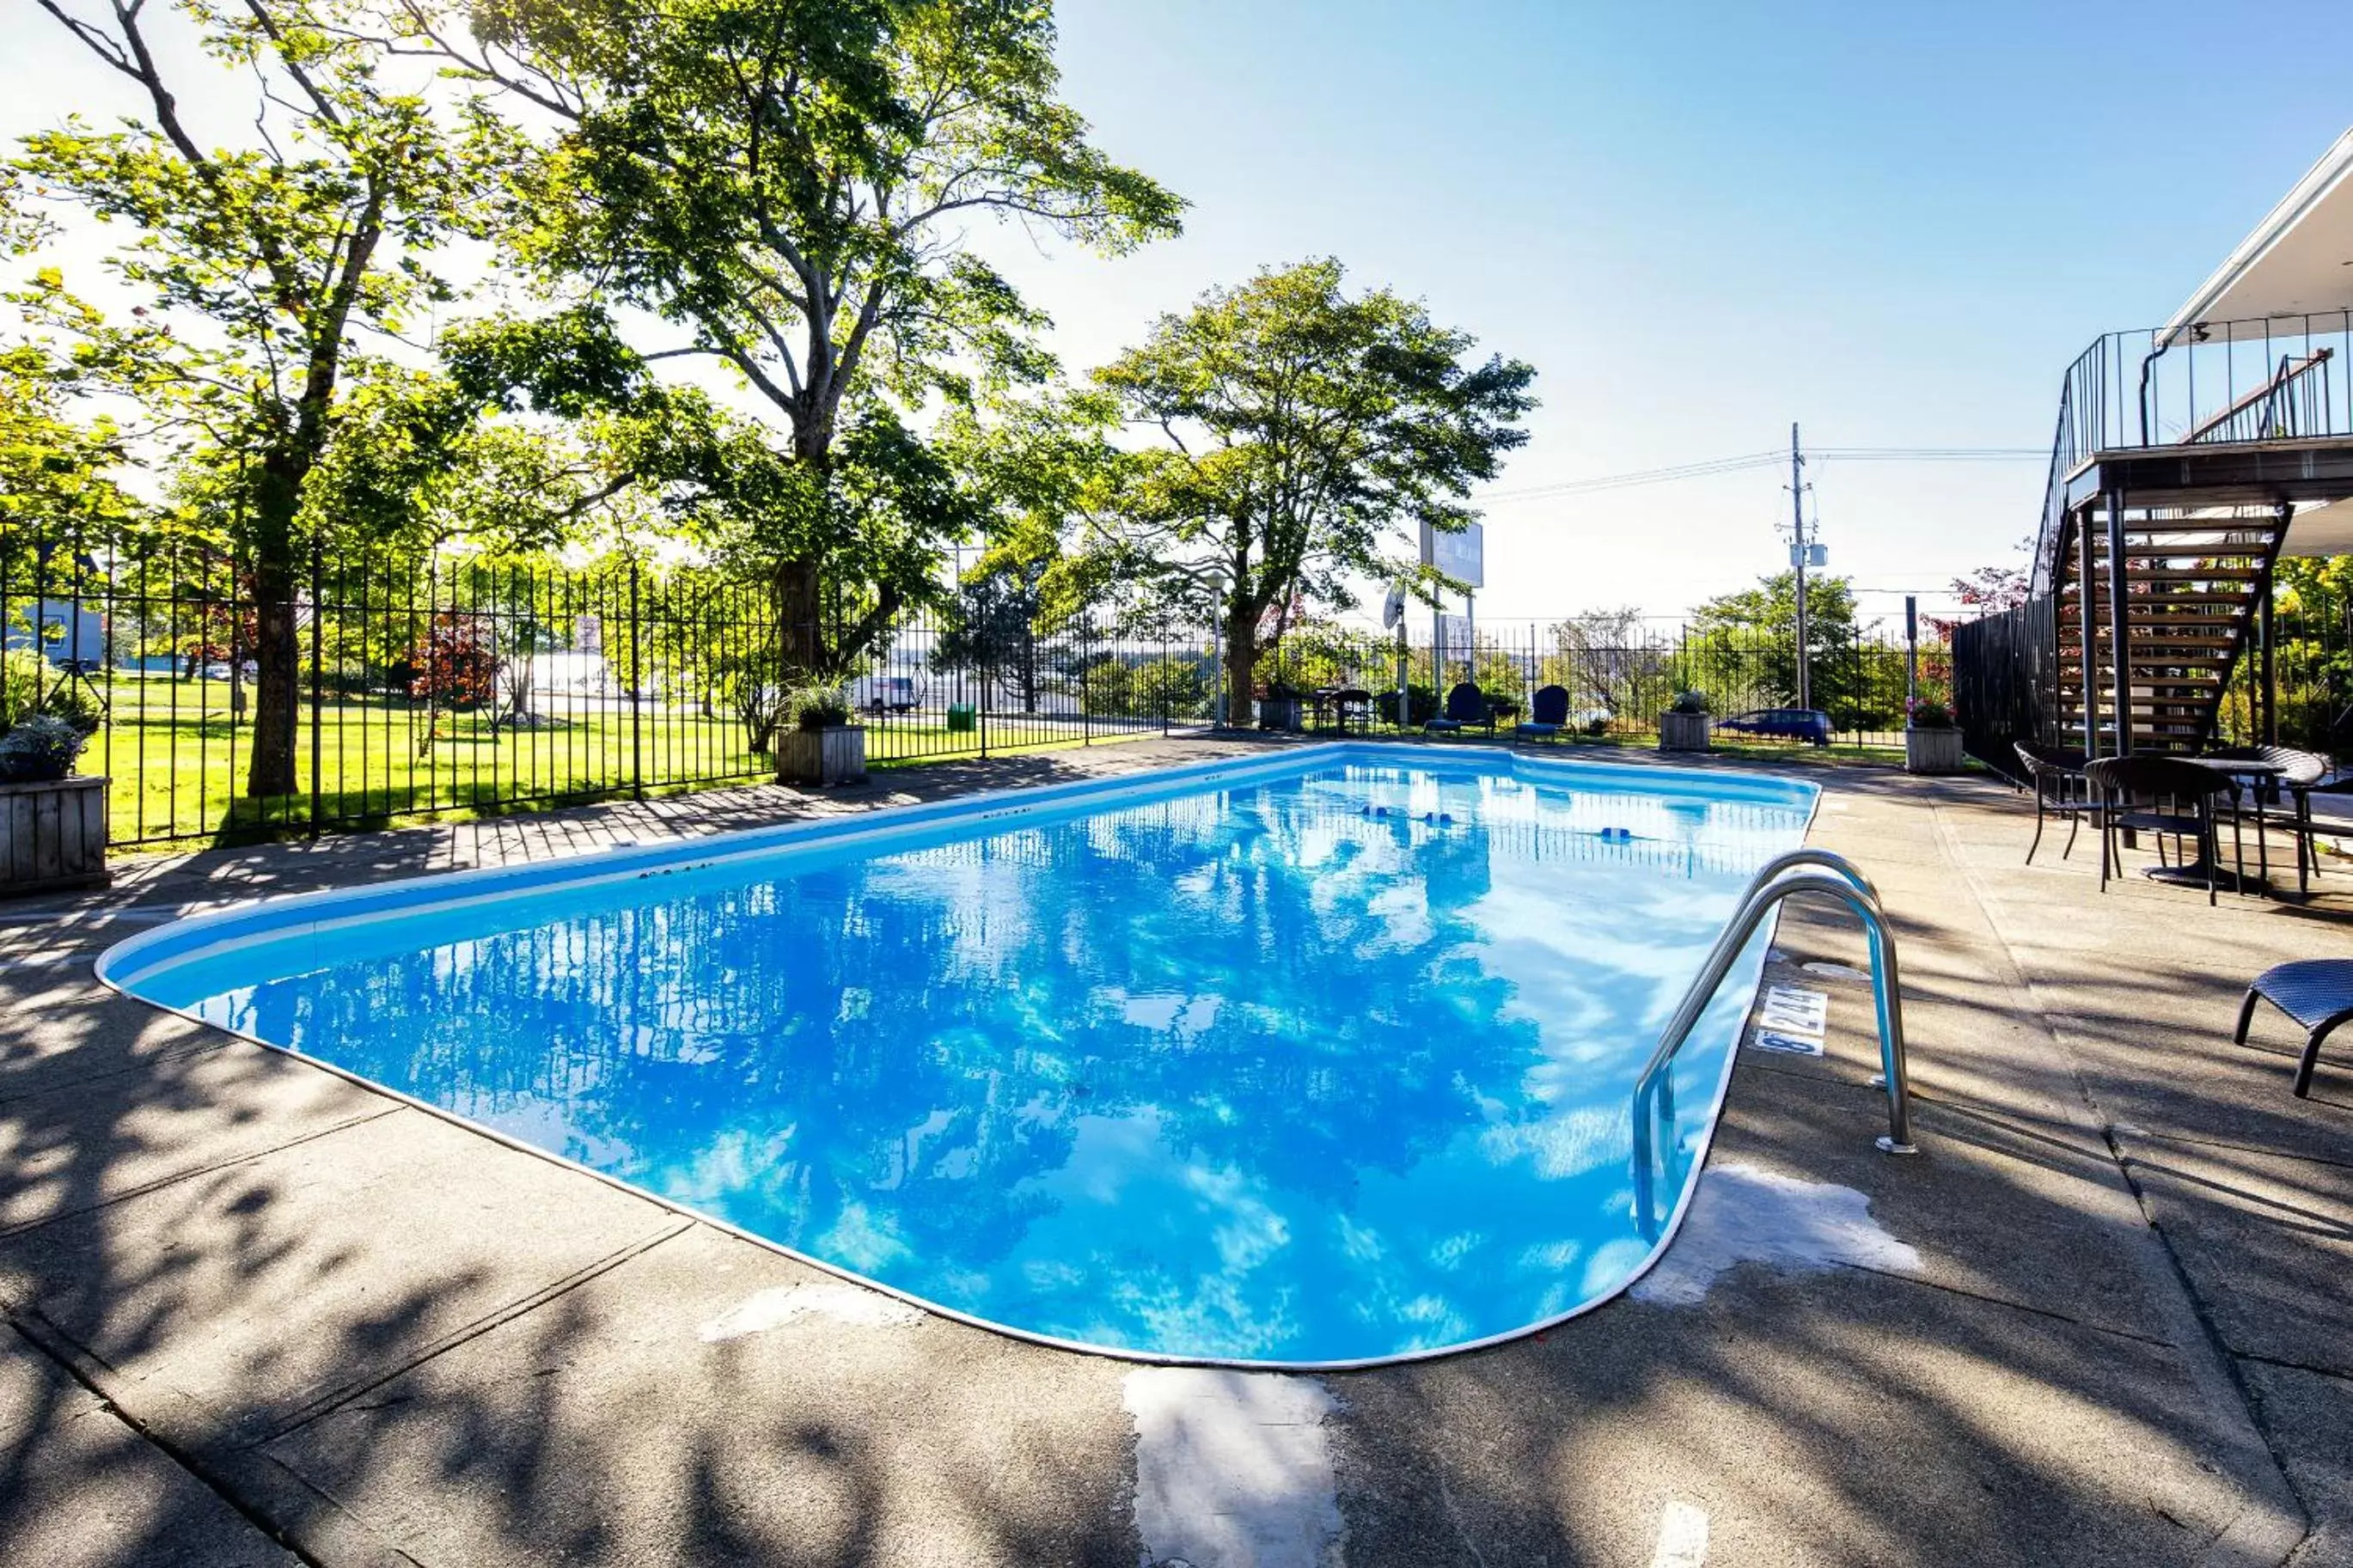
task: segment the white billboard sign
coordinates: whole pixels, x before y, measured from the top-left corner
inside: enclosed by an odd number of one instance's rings
[[[1464,583],[1473,590],[1483,587],[1483,524],[1473,522],[1461,532],[1440,531],[1425,523],[1421,530],[1421,560],[1447,576]]]

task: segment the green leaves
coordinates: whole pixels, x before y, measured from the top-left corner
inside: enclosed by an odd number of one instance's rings
[[[1248,647],[1262,613],[1295,601],[1351,607],[1355,578],[1386,579],[1413,569],[1397,550],[1399,536],[1424,524],[1456,531],[1475,516],[1465,499],[1526,437],[1518,421],[1533,405],[1531,367],[1498,358],[1466,366],[1472,339],[1433,324],[1424,308],[1382,289],[1349,297],[1338,262],[1326,259],[1263,272],[1240,287],[1211,291],[1188,313],[1163,317],[1146,342],[1096,374],[1129,419],[1160,438],[1130,462],[1093,547],[1121,556],[1129,574],[1178,595],[1193,594],[1212,571],[1225,581],[1225,614],[1237,644]]]
[[[712,0],[553,6],[539,0],[490,0],[470,11],[470,41],[449,13],[411,10],[411,32],[457,70],[553,115],[562,128],[519,178],[533,216],[517,247],[551,281],[580,278],[689,330],[698,350],[726,361],[786,423],[799,458],[824,462],[844,408],[867,391],[887,391],[909,405],[936,392],[961,401],[989,385],[1036,382],[1053,368],[1030,340],[1042,319],[962,245],[962,226],[981,216],[1032,224],[1082,243],[1116,251],[1176,229],[1182,204],[1155,183],[1086,145],[1086,123],[1058,99],[1050,6],[994,0]]]

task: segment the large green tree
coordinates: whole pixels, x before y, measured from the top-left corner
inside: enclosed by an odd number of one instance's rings
[[[37,0],[68,36],[137,88],[144,111],[111,131],[76,120],[26,139],[11,170],[21,184],[132,231],[109,258],[118,284],[139,300],[126,314],[106,315],[51,268],[15,300],[33,321],[69,341],[85,385],[134,399],[159,441],[206,454],[216,472],[234,476],[237,545],[248,560],[256,617],[255,721],[246,793],[265,797],[295,789],[299,673],[298,602],[306,555],[306,489],[334,442],[346,383],[424,307],[451,293],[427,262],[449,234],[480,226],[496,171],[512,163],[507,135],[477,104],[438,105],[380,79],[381,52],[353,36],[363,18],[343,0],[182,0],[170,11],[140,0]],[[204,99],[243,93],[245,109],[236,124],[200,128],[184,110],[205,74]]]
[[[1352,608],[1356,584],[1418,572],[1400,544],[1424,526],[1459,532],[1478,515],[1466,500],[1473,485],[1495,477],[1503,456],[1525,443],[1533,368],[1498,356],[1466,363],[1474,340],[1435,323],[1422,306],[1382,289],[1349,295],[1338,262],[1326,259],[1263,272],[1239,287],[1210,291],[1187,313],[1163,317],[1146,342],[1096,374],[1133,426],[1152,438],[1091,515],[1083,551],[1109,563],[1108,574],[1187,600],[1222,619],[1235,721],[1247,723],[1261,627],[1269,613],[1296,605]]]
[[[1089,144],[1085,121],[1059,99],[1050,5],[1035,0],[400,0],[404,47],[422,47],[473,80],[500,87],[557,129],[522,178],[534,221],[521,249],[551,281],[577,280],[682,328],[687,342],[653,352],[713,356],[733,369],[781,430],[781,451],[798,472],[768,488],[752,552],[773,592],[783,659],[798,668],[837,674],[882,634],[898,605],[929,585],[938,510],[922,503],[890,509],[903,530],[877,551],[874,479],[841,483],[857,434],[897,422],[877,401],[887,395],[902,411],[937,392],[961,397],[978,380],[1035,379],[1051,367],[1030,340],[1042,319],[965,244],[966,225],[992,216],[1115,252],[1177,228],[1178,198]],[[888,440],[867,450],[900,459],[907,453]]]

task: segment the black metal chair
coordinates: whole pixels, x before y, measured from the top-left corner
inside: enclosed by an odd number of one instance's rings
[[[2258,998],[2268,1001],[2308,1034],[2293,1082],[2293,1094],[2306,1099],[2321,1044],[2335,1029],[2353,1018],[2353,960],[2306,960],[2277,964],[2257,976],[2243,997],[2235,1029],[2235,1043],[2244,1046]]]
[[[1549,743],[1556,742],[1567,725],[1569,694],[1565,687],[1556,684],[1546,686],[1534,693],[1530,702],[1529,721],[1514,725],[1514,741],[1540,739]]]
[[[1339,733],[1345,737],[1354,722],[1357,733],[1369,734],[1373,699],[1368,690],[1358,687],[1345,687],[1332,693],[1330,700],[1335,721]]]
[[[2216,900],[2218,860],[2216,795],[2235,799],[2238,785],[2226,774],[2174,754],[2138,752],[2122,757],[2098,759],[2086,763],[2085,775],[2095,801],[2102,840],[2101,888],[2105,893],[2113,866],[2122,873],[2120,834],[2130,831],[2158,835],[2158,857],[2163,863],[2162,837],[2174,837],[2181,871],[2202,869],[2211,907]],[[2200,849],[2196,865],[2179,854],[2184,837],[2193,835]]]
[[[2044,831],[2046,816],[2064,816],[2069,822],[2069,834],[2062,853],[2063,861],[2069,857],[2084,817],[2097,818],[2098,809],[2084,773],[2086,759],[2084,752],[2021,741],[2015,743],[2015,750],[2034,790],[2037,826],[2025,859],[2030,865]]]

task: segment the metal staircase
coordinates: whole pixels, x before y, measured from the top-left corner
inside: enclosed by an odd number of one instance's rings
[[[2057,602],[2059,724],[2067,742],[2081,745],[2085,732],[2084,664],[2086,625],[2084,589],[2089,583],[2092,679],[2098,751],[2113,750],[2120,707],[2128,719],[2128,741],[2134,749],[2189,751],[2211,742],[2238,659],[2253,646],[2256,617],[2286,531],[2284,509],[2127,507],[2121,519],[2121,616],[2110,572],[2111,527],[2104,510],[2095,504],[2071,513],[2052,573]],[[2121,699],[2115,628],[2120,618],[2124,635]]]

